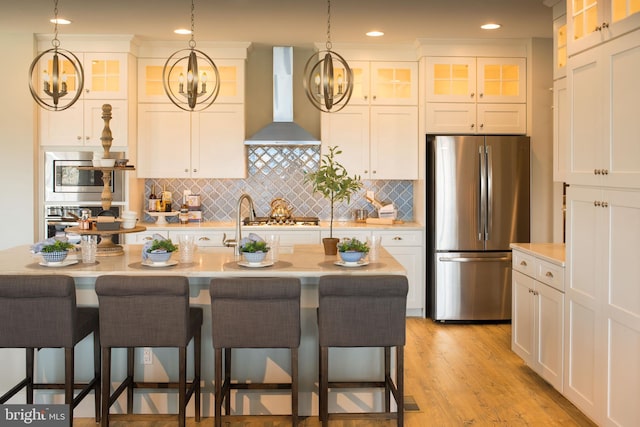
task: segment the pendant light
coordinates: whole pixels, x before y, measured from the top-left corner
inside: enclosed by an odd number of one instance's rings
[[[303,83],[307,97],[316,108],[323,112],[337,112],[344,108],[350,100],[353,89],[353,74],[351,69],[344,58],[331,50],[332,46],[330,30],[331,8],[330,0],[327,0],[327,35],[326,50],[320,52],[311,56],[305,66]],[[318,56],[324,54],[323,59],[317,60]],[[334,63],[339,67],[337,72]]]
[[[171,101],[180,108],[186,111],[200,111],[206,109],[214,102],[218,95],[220,87],[220,78],[218,68],[209,56],[199,50],[195,49],[196,43],[194,37],[194,0],[191,0],[191,38],[189,42],[189,48],[178,50],[168,58],[163,69],[163,84],[165,92]],[[198,60],[204,67],[204,71],[199,72]],[[184,71],[186,66],[186,77]]]
[[[60,42],[58,38],[58,0],[54,0],[54,37],[52,41],[53,48],[43,52],[34,59],[29,69],[29,88],[32,96],[39,106],[49,111],[62,111],[72,106],[79,98],[82,92],[84,83],[84,73],[80,60],[71,52],[60,48]],[[75,95],[71,98],[65,98],[69,93],[69,79],[72,79],[73,83],[71,90],[75,91]],[[64,70],[67,63],[73,70],[73,76],[68,76]],[[40,83],[38,76],[38,63],[44,67]],[[42,93],[35,89],[42,84]]]

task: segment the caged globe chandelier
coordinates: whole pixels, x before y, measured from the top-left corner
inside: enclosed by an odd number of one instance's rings
[[[60,48],[60,42],[58,38],[58,0],[54,0],[54,37],[51,42],[53,47],[35,57],[29,68],[29,88],[32,96],[38,105],[44,109],[52,111],[62,111],[72,106],[79,98],[82,92],[84,84],[84,73],[80,60],[71,52]],[[43,69],[41,80],[39,84],[38,72],[39,64]],[[73,74],[70,78],[64,69],[73,69]],[[75,91],[74,97],[64,98],[69,94],[69,90]],[[42,84],[42,93],[35,89]],[[69,83],[73,83],[70,88]]]
[[[330,0],[327,0],[327,35],[326,50],[318,52],[318,56],[324,54],[323,59],[317,60],[316,54],[312,55],[307,62],[305,66],[303,83],[307,97],[316,108],[323,112],[337,112],[344,108],[348,103],[351,97],[353,89],[353,73],[351,69],[344,58],[331,50],[332,46],[330,30],[331,8]],[[337,63],[337,71],[333,63]]]
[[[194,39],[194,0],[191,0],[191,36],[188,49],[181,49],[172,54],[167,60],[163,68],[163,84],[165,93],[174,104],[185,111],[201,111],[212,105],[218,95],[220,88],[220,75],[217,67],[210,57],[200,50],[195,49],[196,43]],[[202,67],[200,72],[198,61]],[[186,64],[186,78],[184,74]]]

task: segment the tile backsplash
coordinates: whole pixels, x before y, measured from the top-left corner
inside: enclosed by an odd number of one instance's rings
[[[235,221],[237,199],[244,192],[248,193],[254,201],[257,216],[268,216],[271,202],[274,198],[284,198],[293,208],[293,216],[316,216],[323,220],[330,219],[330,208],[327,200],[319,194],[312,194],[311,185],[304,182],[304,171],[315,171],[320,163],[321,155],[319,146],[247,146],[248,177],[244,179],[145,179],[145,200],[149,195],[153,186],[157,193],[164,188],[171,192],[175,211],[181,202],[184,190],[190,190],[192,194],[200,194],[203,221]],[[398,210],[398,218],[407,221],[413,220],[413,185],[412,181],[380,180],[363,180],[363,189],[353,196],[349,204],[340,203],[335,206],[334,219],[339,220],[351,220],[353,209],[363,208],[375,215],[375,208],[365,200],[366,190],[374,190],[377,199],[383,202],[393,202]],[[144,220],[152,222],[153,218],[146,215]],[[178,218],[168,218],[168,222],[176,222]]]

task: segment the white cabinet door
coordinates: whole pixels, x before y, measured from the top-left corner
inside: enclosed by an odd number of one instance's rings
[[[532,366],[534,361],[534,323],[535,309],[534,298],[532,292],[534,288],[534,279],[517,271],[512,271],[512,350],[522,358],[528,366]]]
[[[479,103],[526,103],[526,58],[478,58],[476,66],[477,68],[477,96],[476,101]]]
[[[571,117],[569,161],[567,181],[572,184],[603,185],[615,187],[636,188],[640,187],[640,147],[637,143],[637,136],[640,132],[640,123],[631,112],[640,94],[640,83],[634,71],[640,69],[640,46],[638,42],[640,30],[569,58],[568,70],[568,102]]]
[[[247,168],[244,141],[244,106],[239,104],[215,104],[197,113],[192,113],[191,176],[195,178],[246,178]]]
[[[371,105],[417,105],[418,97],[418,70],[417,63],[413,62],[372,62],[370,66],[371,84],[370,95],[370,101]]]
[[[430,133],[476,133],[476,103],[450,103],[428,102],[426,105],[426,130]]]
[[[474,103],[476,98],[476,58],[472,57],[428,57],[425,62],[426,66],[426,102],[461,103]]]
[[[226,230],[204,231],[184,228],[183,230],[169,230],[168,237],[176,244],[178,244],[180,235],[184,235],[186,234],[195,236],[196,245],[200,247],[224,247],[223,241],[225,233],[229,235],[233,233],[232,229]]]
[[[367,180],[369,176],[369,142],[370,138],[369,123],[369,107],[361,106],[348,106],[336,113],[326,114],[322,115],[322,150],[324,155],[328,151],[328,147],[337,145],[342,152],[339,156],[338,160],[346,169],[350,175],[356,174]]]
[[[185,178],[190,177],[191,161],[191,144],[190,122],[191,114],[183,111],[172,104],[138,104],[138,162],[137,169],[139,178]]]
[[[500,104],[484,104],[477,103],[477,120],[475,128],[477,133],[500,134],[525,134],[527,129],[526,124],[526,104],[510,104],[506,103]]]
[[[544,284],[536,281],[535,292],[535,302],[536,310],[534,319],[536,323],[534,328],[536,340],[535,347],[535,358],[534,362],[536,372],[559,391],[563,392],[563,371],[564,297],[563,293]]]
[[[369,151],[370,160],[369,173],[369,179],[395,179],[418,180],[418,113],[416,107],[371,107],[371,139]]]

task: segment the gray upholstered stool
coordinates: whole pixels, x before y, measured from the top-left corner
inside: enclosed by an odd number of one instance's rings
[[[109,408],[123,391],[127,389],[127,414],[133,414],[133,394],[135,388],[142,389],[178,388],[178,423],[181,427],[185,425],[186,407],[191,397],[194,397],[196,421],[200,421],[201,326],[203,321],[203,309],[189,307],[189,285],[186,277],[174,276],[125,276],[110,275],[98,277],[95,287],[99,302],[102,355],[102,426],[107,427],[109,422]],[[134,351],[136,347],[177,347],[179,354],[179,382],[146,382],[136,381],[134,377]],[[114,392],[110,394],[111,376],[111,348],[127,348],[127,377]],[[188,383],[186,379],[187,365],[187,347],[192,338],[194,342],[194,379]]]
[[[396,418],[399,426],[403,426],[404,360],[406,301],[408,289],[408,282],[406,276],[387,275],[353,276],[332,275],[321,277],[319,283],[319,298],[318,321],[320,354],[319,355],[319,412],[323,427],[328,425],[329,419],[362,417],[373,418]],[[329,382],[328,347],[384,347],[384,377],[383,381],[353,382]],[[369,388],[383,387],[385,391],[385,411],[364,414],[328,413],[328,388]],[[395,384],[391,376],[390,363],[391,347],[396,347],[396,375]],[[391,393],[398,407],[397,412],[391,412],[390,401]]]
[[[215,426],[222,426],[222,404],[225,403],[225,420],[230,420],[230,401],[231,389],[290,389],[292,397],[291,419],[294,426],[298,424],[298,348],[300,344],[300,280],[293,278],[221,278],[211,280],[210,288],[212,315],[212,339],[215,352]],[[290,349],[291,365],[291,383],[231,383],[231,352],[232,348],[286,348]],[[222,378],[223,362],[222,353],[224,348],[224,379]]]
[[[95,393],[95,413],[96,421],[100,421],[100,341],[98,323],[98,309],[89,307],[77,307],[74,281],[71,277],[60,275],[2,275],[0,279],[0,348],[26,348],[26,378],[1,397],[0,404],[4,404],[25,386],[27,391],[27,404],[33,404],[34,389],[61,389],[65,391],[65,404],[70,405],[71,416],[78,403],[93,389]],[[64,384],[34,383],[34,348],[65,348],[65,367]],[[85,384],[76,384],[74,376],[74,347],[78,343],[93,332],[94,350],[94,378]],[[74,397],[74,389],[81,389],[80,393]]]

